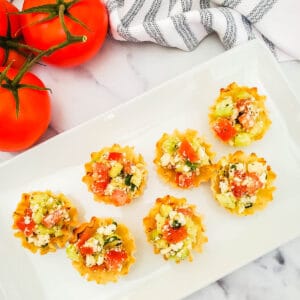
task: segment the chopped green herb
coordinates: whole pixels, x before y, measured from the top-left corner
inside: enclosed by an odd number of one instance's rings
[[[177,229],[181,227],[182,226],[180,222],[176,220],[175,219],[172,223],[171,227],[172,225],[172,227]]]
[[[188,167],[190,167],[191,170],[194,171],[198,168],[199,164],[190,162],[189,160],[186,160],[185,163]]]
[[[251,203],[246,203],[245,206],[245,208],[249,208],[253,206],[253,204]]]
[[[133,191],[131,192],[136,191],[134,190],[138,187],[134,184],[132,182],[130,185],[130,191]]]
[[[107,244],[115,242],[114,245],[116,246],[121,244],[122,243],[119,237],[117,236],[110,236],[109,238],[105,239],[104,244],[105,247]]]
[[[133,175],[132,174],[127,174],[129,175],[126,175],[125,179],[125,183],[128,187],[129,186],[132,184],[130,182]]]

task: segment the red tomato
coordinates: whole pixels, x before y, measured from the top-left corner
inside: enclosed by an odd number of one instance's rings
[[[43,218],[42,223],[45,227],[50,228],[51,228],[59,222],[62,218],[62,212],[61,210],[57,210],[49,214]]]
[[[178,228],[174,228],[168,224],[164,226],[163,234],[163,238],[169,243],[177,243],[183,240],[187,237],[187,230],[185,226],[182,226]]]
[[[248,193],[250,196],[255,194],[259,189],[263,187],[263,183],[259,180],[259,178],[256,173],[248,173],[247,175],[249,182],[247,186],[248,188]]]
[[[88,239],[94,234],[94,230],[91,230],[89,227],[87,228],[80,234],[77,244],[77,245],[80,249]]]
[[[108,156],[108,160],[111,160],[118,161],[122,158],[123,154],[118,152],[110,152]]]
[[[98,0],[79,0],[66,9],[64,15],[64,21],[66,26],[72,35],[79,36],[86,36],[86,42],[78,42],[60,49],[49,56],[43,58],[44,61],[58,66],[75,66],[85,62],[97,53],[103,43],[107,33],[108,19],[107,12],[104,4]],[[22,30],[26,43],[31,46],[38,49],[45,50],[66,40],[66,36],[58,16],[47,21],[43,21],[49,16],[49,13],[36,12],[32,13],[21,14],[21,18]],[[23,4],[23,10],[46,5],[56,5],[56,10],[62,3],[67,4],[71,2],[70,0],[63,1],[49,0],[25,0]],[[74,19],[68,18],[68,14],[74,17]],[[80,21],[75,22],[75,18]]]
[[[222,141],[226,142],[228,141],[235,136],[236,132],[235,128],[232,125],[231,121],[225,118],[219,118],[213,127],[213,129],[217,135]]]
[[[247,108],[250,103],[251,105],[251,100],[249,99],[241,99],[237,101],[236,106],[239,112],[244,112]]]
[[[83,246],[79,248],[81,254],[84,255],[90,255],[94,253],[93,248],[89,247],[85,247]]]
[[[0,151],[18,151],[23,150],[33,145],[42,135],[46,130],[49,124],[51,115],[50,99],[48,91],[35,90],[30,88],[19,88],[19,115],[16,114],[16,102],[11,91],[1,86],[0,87]],[[35,85],[44,89],[44,85],[38,77],[28,71],[23,77],[19,84]],[[18,71],[12,68],[7,73],[8,78],[13,79]],[[4,67],[0,67],[0,72],[4,71]]]
[[[198,153],[194,150],[189,142],[185,139],[181,142],[181,144],[178,150],[178,153],[188,160],[193,163],[194,162],[198,161],[199,159]]]
[[[131,162],[127,161],[123,163],[123,169],[126,174],[131,174],[131,166],[132,166]]]
[[[35,225],[35,223],[32,218],[32,213],[31,209],[26,209],[24,216],[19,218],[19,219],[16,223],[17,227],[26,235],[24,236],[30,236],[32,233],[34,229]],[[29,223],[24,221],[28,218],[30,219]]]
[[[94,193],[99,194],[103,194],[109,182],[109,166],[103,163],[95,162],[92,167],[93,171],[93,178],[95,179],[92,184],[91,188],[93,192]]]
[[[238,117],[238,120],[242,126],[242,127],[246,129],[246,130],[253,127],[255,123],[255,121],[253,117],[252,117],[250,113],[246,112],[247,113],[244,113]]]
[[[189,176],[183,173],[178,173],[176,174],[176,178],[175,180],[177,185],[182,188],[188,188],[192,186],[194,181],[194,175],[192,172],[191,176]]]
[[[4,38],[11,39],[20,38],[21,35],[19,15],[14,13],[18,12],[18,10],[14,5],[9,2],[5,0],[0,0],[0,38]],[[18,50],[10,47],[6,47],[0,43],[0,66],[7,66],[10,62],[14,61],[13,66],[14,68],[18,68],[22,66],[25,61],[25,56],[20,53],[21,48],[18,52]]]
[[[127,253],[123,250],[111,250],[107,252],[105,256],[105,263],[108,269],[118,269],[124,262],[127,258],[128,257]]]
[[[113,191],[111,198],[113,203],[117,206],[121,206],[125,204],[130,202],[130,200],[127,193],[126,192],[122,190],[117,189]]]

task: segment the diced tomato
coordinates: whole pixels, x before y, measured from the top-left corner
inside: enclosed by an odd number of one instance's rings
[[[125,250],[109,250],[105,255],[105,263],[108,269],[118,269],[124,262],[127,258],[128,256]]]
[[[252,117],[251,117],[250,113],[244,113],[238,117],[238,120],[242,126],[242,127],[246,129],[246,130],[252,128],[254,126],[255,122],[254,118]]]
[[[80,251],[81,254],[84,255],[90,255],[94,253],[93,248],[89,247],[87,247],[81,246],[83,247],[79,247]]]
[[[192,186],[194,181],[194,174],[193,172],[190,176],[186,174],[182,173],[177,173],[176,176],[176,183],[179,187],[184,188],[188,188]]]
[[[63,211],[61,210],[57,210],[49,214],[43,218],[42,223],[45,227],[50,228],[51,228],[55,225],[61,220],[63,215]]]
[[[109,176],[108,173],[110,168],[111,167],[106,164],[101,162],[94,162],[92,166],[93,174],[97,175],[100,179],[103,178],[105,178]]]
[[[233,193],[235,197],[241,197],[246,195],[251,196],[255,194],[263,185],[256,173],[248,173],[237,171],[236,171],[234,175],[234,178],[231,184],[231,190]]]
[[[237,101],[236,106],[238,110],[238,112],[244,112],[247,108],[248,106],[251,102],[251,100],[249,99],[241,99]]]
[[[110,167],[104,163],[95,162],[92,167],[93,169],[93,178],[95,179],[92,184],[91,187],[92,192],[96,194],[103,194],[109,182],[109,171]]]
[[[111,199],[113,203],[117,206],[121,206],[125,204],[130,202],[130,198],[129,198],[127,193],[124,191],[119,189],[115,189],[112,193]]]
[[[247,186],[248,188],[248,193],[250,196],[255,194],[259,189],[263,187],[263,183],[259,180],[259,178],[256,173],[248,173],[247,175],[249,182]]]
[[[213,127],[213,129],[219,138],[225,142],[229,141],[232,138],[236,135],[236,131],[234,127],[232,125],[231,121],[225,118],[219,118]]]
[[[183,215],[188,216],[192,216],[193,214],[193,212],[191,208],[187,207],[188,208],[177,208],[176,211],[183,214]]]
[[[132,163],[129,161],[125,161],[123,164],[123,169],[126,174],[131,174],[131,169]]]
[[[80,249],[84,244],[95,232],[96,231],[92,228],[88,227],[79,235],[79,238],[77,244],[77,245]]]
[[[118,152],[110,152],[108,156],[108,160],[110,160],[119,161],[123,156],[123,154]]]
[[[198,153],[194,150],[190,143],[185,139],[181,142],[181,144],[178,150],[178,153],[182,156],[187,159],[192,163],[198,161],[199,159]]]
[[[25,211],[25,212],[24,216],[21,217],[17,220],[16,224],[19,229],[26,235],[24,236],[30,236],[33,232],[35,225],[35,223],[32,218],[32,210],[28,208]],[[27,219],[29,219],[29,224],[27,220]],[[27,221],[25,225],[25,220]]]
[[[92,183],[91,188],[92,192],[96,194],[100,194],[103,195],[106,188],[109,182],[109,180],[101,181],[102,180],[97,180]]]
[[[173,228],[170,224],[166,224],[163,228],[163,238],[169,243],[177,243],[183,240],[187,237],[187,230],[185,226],[182,226],[178,228]]]

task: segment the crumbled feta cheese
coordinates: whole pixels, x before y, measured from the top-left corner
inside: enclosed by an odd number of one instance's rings
[[[164,153],[162,157],[160,159],[161,166],[164,167],[168,165],[171,161],[171,155],[168,153]]]
[[[96,263],[96,261],[93,255],[86,255],[86,265],[87,267],[91,267],[95,265]]]
[[[226,193],[229,189],[228,182],[227,180],[223,180],[219,182],[219,187],[221,191],[221,193]]]
[[[39,205],[37,204],[30,206],[31,209],[33,213],[37,211],[39,209]]]
[[[113,191],[115,188],[110,182],[106,187],[105,191],[104,192],[105,195],[112,195]]]
[[[97,233],[106,235],[110,235],[111,234],[116,230],[117,226],[114,224],[109,224],[111,225],[103,226],[102,226],[97,229]]]
[[[159,250],[161,251],[159,252],[163,255],[169,254],[168,253],[172,250],[170,249],[172,248],[168,247],[164,249]]]
[[[183,170],[184,173],[186,173],[190,171],[190,167],[186,165],[184,165]]]
[[[101,265],[104,261],[104,256],[99,255],[97,259],[97,265]]]
[[[93,238],[88,239],[84,244],[84,247],[91,248],[93,249],[93,252],[98,252],[102,250],[102,248],[97,239],[92,237]]]
[[[24,223],[25,225],[30,224],[31,220],[32,219],[28,216],[25,216],[24,219]]]
[[[52,204],[54,201],[53,197],[50,197],[47,202],[48,204]]]
[[[174,164],[175,164],[181,160],[181,158],[177,153],[176,156],[174,158]]]
[[[172,211],[171,210],[169,214],[170,222],[171,226],[174,220],[175,222],[175,220],[181,224],[181,226],[184,226],[186,224],[186,220],[183,214],[179,212],[177,212],[173,210]]]
[[[171,244],[170,246],[171,250],[175,251],[175,252],[179,250],[183,247],[184,243],[182,241],[180,242],[179,242],[175,244]]]
[[[33,237],[28,237],[28,241],[29,243],[33,243],[35,246],[40,247],[41,247],[49,243],[50,237],[49,233],[44,235],[38,235],[35,237],[31,236]]]

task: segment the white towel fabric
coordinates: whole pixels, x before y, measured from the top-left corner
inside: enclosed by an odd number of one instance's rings
[[[193,0],[105,0],[110,18],[110,29],[113,37],[118,40],[137,42],[148,41],[156,43],[163,46],[179,48],[183,50],[190,51],[196,48],[203,38],[212,32],[216,32],[227,50],[248,40],[256,38],[263,39],[279,61],[294,59],[300,59],[300,0],[294,0]]]

